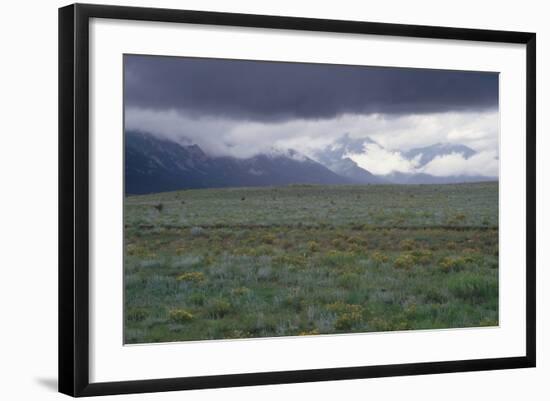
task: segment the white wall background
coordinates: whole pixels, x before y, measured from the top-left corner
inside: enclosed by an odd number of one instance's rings
[[[0,398],[8,400],[40,400],[61,399],[66,397],[56,393],[57,357],[57,8],[68,3],[56,0],[32,1],[3,3],[0,27],[0,105],[0,180],[2,187],[0,204]],[[550,118],[545,111],[550,103],[550,81],[546,73],[550,68],[550,26],[545,2],[534,0],[516,2],[466,0],[450,2],[434,0],[390,0],[383,2],[361,2],[350,0],[331,2],[284,0],[261,2],[250,0],[194,0],[122,1],[108,0],[112,4],[194,9],[311,17],[512,30],[536,31],[538,44],[538,124],[538,317],[538,368],[532,369],[361,380],[156,394],[123,396],[117,399],[175,400],[184,397],[189,400],[255,400],[306,399],[331,400],[342,397],[379,399],[436,400],[514,400],[518,399],[545,400],[550,399],[550,355],[547,320],[550,298],[543,290],[550,284],[550,277],[545,270],[550,253],[544,236],[550,236],[550,215],[542,206],[550,201],[550,189],[544,178],[550,171],[550,161],[542,158],[550,149],[550,142],[545,134],[550,128]]]

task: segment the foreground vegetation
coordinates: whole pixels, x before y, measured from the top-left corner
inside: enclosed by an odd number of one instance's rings
[[[129,197],[125,201],[125,343],[132,343],[399,330],[490,326],[498,324],[498,183],[403,186],[303,186],[193,190]]]

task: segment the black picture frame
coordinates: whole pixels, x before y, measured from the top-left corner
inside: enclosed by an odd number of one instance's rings
[[[227,387],[397,376],[534,367],[536,363],[536,319],[535,298],[536,262],[535,258],[536,212],[535,150],[536,142],[536,37],[534,33],[424,26],[227,13],[98,5],[75,4],[59,8],[59,391],[72,396],[87,396]],[[89,286],[89,154],[88,111],[89,81],[88,77],[89,45],[89,22],[91,18],[169,22],[212,25],[394,36],[525,44],[526,48],[526,150],[527,154],[526,237],[526,352],[524,356],[515,357],[371,366],[222,375],[95,383],[89,382]]]

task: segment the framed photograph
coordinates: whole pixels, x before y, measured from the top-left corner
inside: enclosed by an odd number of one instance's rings
[[[209,12],[77,4],[59,9],[59,391],[74,396],[84,396],[534,367],[535,363],[535,34],[531,33]]]

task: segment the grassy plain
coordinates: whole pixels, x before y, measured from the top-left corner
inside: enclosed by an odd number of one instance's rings
[[[401,330],[490,326],[498,325],[498,183],[401,186],[382,185],[354,186],[302,186],[190,190],[125,198],[125,343],[134,343]]]

